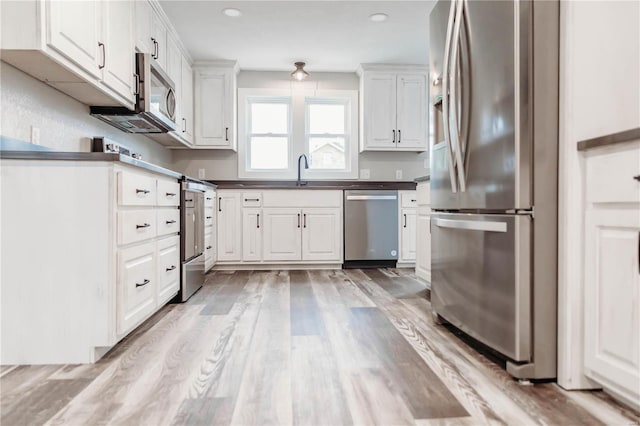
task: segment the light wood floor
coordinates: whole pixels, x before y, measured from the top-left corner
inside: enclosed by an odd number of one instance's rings
[[[388,269],[378,270],[262,272],[218,272],[208,275],[207,284],[186,304],[166,306],[95,365],[42,366],[4,366],[0,371],[1,425],[61,424],[80,425],[119,424],[127,425],[196,424],[289,424],[312,425],[373,424],[468,425],[472,424],[551,425],[640,424],[640,418],[601,392],[565,392],[552,383],[521,386],[496,364],[469,347],[451,330],[432,323],[426,288],[410,271]]]

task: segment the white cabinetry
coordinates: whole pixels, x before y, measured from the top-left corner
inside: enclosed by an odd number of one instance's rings
[[[194,66],[195,82],[194,96],[195,100],[195,148],[218,149],[224,149],[237,150],[236,134],[237,120],[237,100],[236,81],[238,70],[236,62],[223,62],[214,64],[200,64]]]
[[[358,72],[361,78],[360,87],[360,108],[361,120],[360,151],[423,151],[427,149],[427,72],[424,67],[407,66],[362,65]]]
[[[150,53],[163,70],[167,71],[167,30],[165,25],[157,14],[153,12],[152,16],[151,33],[152,50]]]
[[[133,2],[89,1],[50,1],[28,0],[21,2],[2,2],[0,15],[2,31],[1,52],[2,60],[88,105],[123,106],[133,108],[135,100],[133,87],[134,61]]]
[[[152,40],[152,28],[154,16],[154,13],[149,2],[145,0],[139,0],[134,2],[135,6],[135,46],[137,51],[141,53],[146,53],[153,54],[155,46]]]
[[[431,282],[431,228],[430,189],[430,181],[418,182],[416,193],[417,205],[416,233],[417,237],[416,250],[416,275],[426,281]]]
[[[212,189],[208,189],[205,193],[205,199],[204,203],[205,207],[205,248],[204,252],[205,260],[205,272],[207,272],[214,266],[216,259],[216,192]]]
[[[342,191],[302,190],[272,190],[260,192],[242,192],[227,190],[220,190],[218,198],[219,202],[223,203],[217,214],[220,226],[219,250],[227,250],[228,256],[219,256],[220,266],[244,264],[280,265],[285,264],[312,264],[335,265],[342,264],[343,258]],[[236,221],[242,221],[241,227]]]
[[[399,197],[400,201],[399,206],[399,250],[398,267],[408,266],[413,267],[416,260],[417,226],[417,206],[416,191],[399,191]]]
[[[71,364],[95,362],[128,333],[161,307],[179,291],[179,196],[168,202],[166,192],[179,194],[178,179],[118,163],[107,162],[9,160],[3,159],[0,165],[2,172],[2,241],[3,251],[1,316],[2,352],[0,358],[3,364]],[[165,221],[175,221],[168,228]],[[33,259],[39,264],[34,268]]]
[[[586,154],[586,171],[585,194],[586,199],[584,264],[585,296],[585,355],[584,359],[585,375],[601,385],[607,390],[636,408],[640,406],[640,178],[640,142],[630,144],[597,149]]]
[[[193,72],[188,60],[184,57],[182,57],[181,65],[182,67],[181,73],[180,112],[181,123],[178,123],[182,139],[189,144],[192,144],[194,140],[194,89]]]
[[[218,247],[217,254],[218,261],[240,261],[242,256],[242,233],[241,222],[242,218],[241,203],[241,194],[238,192],[234,192],[219,190],[218,195],[217,226],[217,243]]]

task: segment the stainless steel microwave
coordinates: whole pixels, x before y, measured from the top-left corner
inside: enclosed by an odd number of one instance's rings
[[[165,133],[176,130],[176,109],[175,84],[153,59],[152,54],[136,53],[136,65],[135,84],[136,102],[134,112],[124,107],[100,106],[90,106],[90,114],[103,121],[128,133]]]

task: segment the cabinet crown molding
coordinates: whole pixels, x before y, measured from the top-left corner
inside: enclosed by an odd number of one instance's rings
[[[238,62],[235,60],[204,60],[200,61],[193,62],[193,68],[197,69],[216,68],[233,69],[234,73],[238,74],[240,70]]]
[[[428,72],[428,65],[412,64],[376,64],[366,63],[360,65],[356,71],[356,74],[361,77],[364,72],[372,71],[381,72],[392,72],[396,73],[409,72]]]

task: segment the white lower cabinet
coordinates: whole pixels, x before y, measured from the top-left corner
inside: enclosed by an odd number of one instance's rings
[[[300,209],[294,208],[264,208],[264,227],[263,231],[264,251],[264,261],[298,261],[302,259],[302,242],[301,226],[302,214]]]
[[[586,173],[585,195],[586,207],[585,217],[584,268],[584,368],[585,375],[602,386],[607,391],[635,408],[640,410],[640,180],[640,140],[638,143],[600,148],[586,153],[585,169]]]
[[[204,203],[205,207],[205,236],[204,238],[205,248],[204,252],[205,272],[207,272],[215,265],[216,257],[216,192],[212,189],[205,190],[205,199]]]
[[[158,304],[162,305],[170,300],[178,291],[180,287],[180,245],[179,236],[174,236],[157,241],[157,298]]]
[[[261,217],[262,209],[243,209],[242,213],[243,217],[242,235],[243,237],[242,245],[243,249],[243,261],[262,261],[262,230],[261,221],[264,219]]]
[[[117,307],[118,311],[117,322],[117,332],[119,336],[125,334],[137,325],[140,321],[153,312],[156,306],[156,289],[157,285],[156,278],[156,248],[154,243],[150,242],[141,246],[137,246],[122,250],[118,254],[118,266]]]
[[[430,181],[424,181],[417,184],[416,195],[417,213],[415,230],[417,239],[415,248],[416,250],[415,266],[416,276],[426,281],[431,282],[431,220],[430,197]]]
[[[303,226],[302,231],[302,259],[310,261],[340,261],[341,257],[342,235],[342,213],[340,208],[309,208],[303,210],[302,217]]]
[[[275,190],[259,192],[247,192],[227,190],[219,190],[218,201],[222,204],[217,213],[219,228],[218,245],[220,253],[218,259],[221,264],[269,264],[284,263],[301,264],[305,263],[341,265],[343,257],[342,191],[304,190]],[[224,257],[221,251],[226,251]],[[241,221],[241,225],[235,221]]]
[[[417,216],[416,209],[401,209],[400,247],[400,251],[399,262],[416,262],[417,228]]]
[[[241,194],[237,192],[230,192],[218,191],[217,228],[217,259],[220,261],[240,261],[242,256],[242,235],[241,222],[242,218],[241,203]]]

